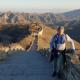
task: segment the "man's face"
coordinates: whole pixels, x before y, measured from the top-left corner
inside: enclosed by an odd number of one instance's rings
[[[58,29],[57,32],[60,36],[61,35],[64,33],[64,29],[62,28],[63,29]]]

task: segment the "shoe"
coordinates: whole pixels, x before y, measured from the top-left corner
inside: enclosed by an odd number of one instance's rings
[[[57,75],[57,73],[55,72],[53,72],[52,77],[58,76]]]

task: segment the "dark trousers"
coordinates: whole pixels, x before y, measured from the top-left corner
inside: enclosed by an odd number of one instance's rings
[[[62,51],[54,50],[53,54],[54,58],[54,64],[53,62],[54,67],[53,65],[54,71],[54,72],[61,73],[62,72],[66,61],[65,50]]]

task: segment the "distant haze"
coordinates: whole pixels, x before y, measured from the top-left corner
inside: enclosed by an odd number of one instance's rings
[[[20,12],[33,13],[51,13],[49,12],[54,13],[61,13],[66,12],[71,10],[63,9],[0,9],[1,12],[11,11],[14,12]]]
[[[3,11],[11,10],[12,11],[27,12],[51,12],[58,13],[67,11],[76,9],[80,9],[80,0],[0,0],[0,10]]]

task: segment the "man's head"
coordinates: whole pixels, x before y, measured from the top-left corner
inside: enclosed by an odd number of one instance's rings
[[[61,26],[57,28],[57,32],[60,36],[61,35],[64,33],[64,28],[65,27]]]

